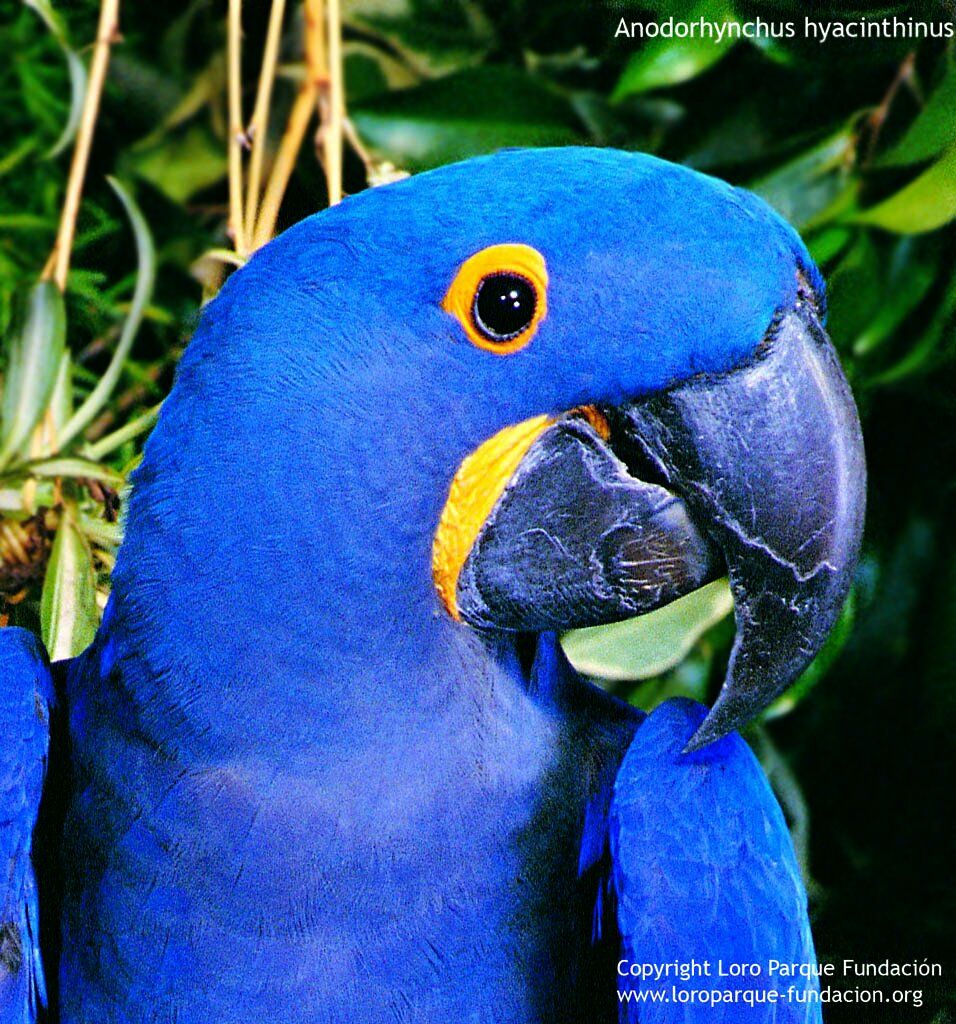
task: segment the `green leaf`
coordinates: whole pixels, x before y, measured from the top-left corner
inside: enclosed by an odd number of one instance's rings
[[[23,0],[24,4],[36,12],[59,43],[65,44],[66,38],[66,30],[60,17],[55,10],[50,0]]]
[[[65,510],[56,533],[41,595],[40,612],[42,638],[53,662],[74,657],[87,647],[95,635],[98,619],[95,592],[95,576],[90,548],[69,510]]]
[[[880,254],[870,233],[857,231],[857,237],[830,273],[828,284],[828,331],[838,349],[843,352],[850,351],[856,340],[879,315],[885,298],[885,275],[881,266]]]
[[[930,97],[926,105],[899,142],[879,159],[880,166],[900,166],[926,161],[956,144],[956,64],[950,64],[942,81]]]
[[[125,486],[125,478],[114,470],[90,460],[78,457],[55,457],[26,464],[23,468],[24,473],[37,478],[53,478],[94,479],[100,481],[117,490]]]
[[[561,638],[564,650],[572,664],[583,674],[610,681],[622,681],[647,679],[667,671],[683,660],[700,637],[709,629],[732,612],[733,602],[728,581],[718,580],[668,605],[640,617],[609,625],[571,631]]]
[[[118,381],[153,290],[156,266],[155,251],[150,231],[138,207],[132,197],[116,179],[110,178],[109,183],[123,203],[135,236],[138,267],[136,283],[129,311],[111,360],[96,386],[63,428],[59,440],[62,448],[90,423],[107,402]]]
[[[356,28],[361,37],[370,38],[387,50],[394,53],[421,77],[445,74],[475,65],[481,60],[494,41],[494,28],[480,5],[472,0],[350,0],[344,12],[347,25]]]
[[[410,171],[422,170],[505,147],[563,145],[580,142],[580,123],[568,101],[527,74],[511,70],[483,68],[461,72],[411,89],[389,93],[360,104],[352,113],[352,120],[366,144],[382,158]]]
[[[224,179],[227,172],[227,157],[223,144],[214,138],[208,128],[194,123],[183,131],[176,131],[148,144],[138,146],[130,153],[124,166],[153,185],[173,201],[181,203],[191,198],[195,193],[211,186]]]
[[[632,56],[615,88],[612,99],[617,101],[638,93],[679,84],[697,77],[721,60],[740,41],[726,32],[719,42],[714,38],[700,36],[681,38],[655,36],[637,53]],[[706,22],[729,24],[737,21],[731,6],[724,0],[705,0],[693,7],[686,17],[670,16],[659,25],[663,29],[672,24],[677,25],[702,19]]]
[[[890,385],[917,374],[924,374],[939,364],[941,349],[945,358],[946,342],[952,343],[951,339],[956,338],[956,274],[950,281],[942,302],[932,319],[930,325],[901,359],[886,370],[867,381],[870,386],[883,386]]]
[[[879,227],[892,232],[903,234],[918,234],[935,230],[947,224],[956,217],[956,145],[939,160],[903,189],[874,207],[856,214],[853,218],[856,222]]]
[[[66,123],[59,137],[47,153],[47,158],[54,158],[64,151],[72,142],[79,127],[87,84],[87,73],[85,65],[80,57],[70,44],[65,27],[49,0],[24,0],[27,6],[36,11],[58,43],[66,62],[70,78],[71,94],[70,108]]]
[[[867,355],[891,337],[910,312],[915,309],[927,294],[937,279],[938,261],[932,255],[918,250],[919,240],[911,236],[899,239],[896,243],[896,249],[875,316],[854,341],[853,351],[856,356]]]
[[[69,70],[71,95],[69,112],[61,134],[46,154],[48,158],[54,158],[67,149],[72,143],[79,127],[87,88],[87,70],[79,56],[70,47],[64,46],[63,53]]]
[[[65,348],[66,318],[62,294],[52,281],[40,281],[31,289],[22,326],[10,340],[4,382],[2,406],[2,440],[0,444],[0,468],[21,450],[46,409],[56,382],[58,372]]]
[[[826,227],[807,241],[810,253],[816,263],[822,265],[836,258],[846,248],[853,236],[852,230],[841,226]]]
[[[855,149],[854,133],[848,128],[838,132],[775,171],[753,183],[750,187],[796,227],[806,230],[832,219],[852,203],[858,187],[851,174],[852,159]]]

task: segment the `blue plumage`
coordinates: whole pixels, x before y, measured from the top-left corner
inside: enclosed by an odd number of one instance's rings
[[[39,912],[36,878],[32,862],[33,832],[37,822],[49,747],[50,719],[53,691],[48,663],[40,644],[29,632],[15,628],[0,629],[0,813],[0,1021],[4,1024],[33,1024],[37,1019],[38,1009],[46,1003],[44,976],[40,955]]]
[[[815,955],[806,912],[806,896],[781,810],[757,761],[736,733],[692,755],[680,752],[704,717],[704,709],[689,702],[671,701],[652,714],[638,732],[617,774],[610,816],[610,842],[613,880],[622,945],[618,984],[621,995],[621,1020],[635,1024],[664,1024],[684,1020],[729,1024],[772,1021],[776,1024],[811,1024],[822,1020],[816,979],[797,974],[796,979],[774,964],[814,965]],[[707,974],[665,973],[669,965],[707,964]],[[631,974],[631,964],[659,967],[661,972],[645,977]],[[695,1004],[701,993],[713,1002]]]
[[[235,274],[204,314],[136,475],[110,602],[94,645],[66,668],[73,788],[65,829],[60,1024],[375,1022],[600,1022],[618,1018],[616,965],[622,955],[813,954],[784,820],[740,739],[729,739],[687,761],[675,757],[698,713],[673,704],[647,719],[576,676],[551,632],[533,638],[473,629],[444,612],[432,576],[432,542],[457,466],[495,431],[534,416],[649,394],[702,373],[721,374],[752,358],[779,311],[801,301],[801,281],[820,282],[797,235],[752,195],[647,156],[575,150],[503,153],[367,192],[289,230]],[[480,247],[512,241],[535,247],[548,260],[548,312],[532,344],[506,359],[472,346],[441,301],[460,264]],[[643,1021],[773,1020],[706,1013],[634,1018]]]

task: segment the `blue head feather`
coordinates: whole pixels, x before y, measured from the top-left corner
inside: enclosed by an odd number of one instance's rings
[[[363,193],[296,226],[258,253],[206,310],[135,479],[127,536],[113,580],[127,630],[146,636],[153,668],[180,667],[187,651],[197,675],[208,675],[212,658],[256,675],[256,700],[262,694],[260,636],[266,633],[275,664],[306,663],[322,678],[363,670],[376,650],[383,660],[442,660],[459,631],[442,619],[431,579],[431,544],[450,482],[462,458],[500,428],[535,415],[642,394],[701,372],[725,370],[751,355],[777,311],[796,297],[798,267],[813,277],[812,265],[796,234],[755,197],[710,178],[647,156],[586,149],[504,152]],[[506,358],[475,348],[440,303],[461,262],[486,245],[508,241],[529,243],[544,255],[550,276],[548,315],[530,345]],[[225,708],[209,708],[207,718],[220,718]]]

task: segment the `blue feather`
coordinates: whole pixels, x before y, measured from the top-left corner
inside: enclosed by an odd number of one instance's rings
[[[671,701],[658,708],[639,729],[617,775],[610,819],[610,850],[622,945],[618,984],[621,998],[620,1020],[629,1024],[697,1024],[816,1024],[822,1020],[816,977],[811,973],[816,962],[807,913],[807,901],[783,814],[754,755],[736,733],[694,754],[684,755],[682,749],[702,721],[707,709],[687,701]],[[631,974],[631,964],[659,967],[708,963],[710,974],[683,979],[670,973],[644,978]],[[804,965],[805,973],[795,979],[783,975],[773,962]],[[677,1002],[695,992],[704,993],[715,1003]],[[741,965],[754,965],[759,975],[730,976]]]
[[[39,943],[39,905],[32,855],[33,835],[39,811],[48,754],[53,686],[45,653],[33,635],[18,628],[4,628],[0,630],[0,760],[0,1023],[5,1024],[32,1024],[37,1020],[38,1010],[46,1005],[46,992]]]

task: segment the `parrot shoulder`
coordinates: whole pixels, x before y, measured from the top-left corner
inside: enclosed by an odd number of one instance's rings
[[[49,747],[51,709],[54,701],[49,663],[41,644],[30,632],[16,628],[4,628],[0,630],[0,764],[0,864],[5,866],[0,878],[0,1019],[6,1024],[27,1024],[37,1019],[38,1007],[46,1003],[44,980],[39,947],[39,911],[36,881],[31,859],[33,838],[39,812]]]

